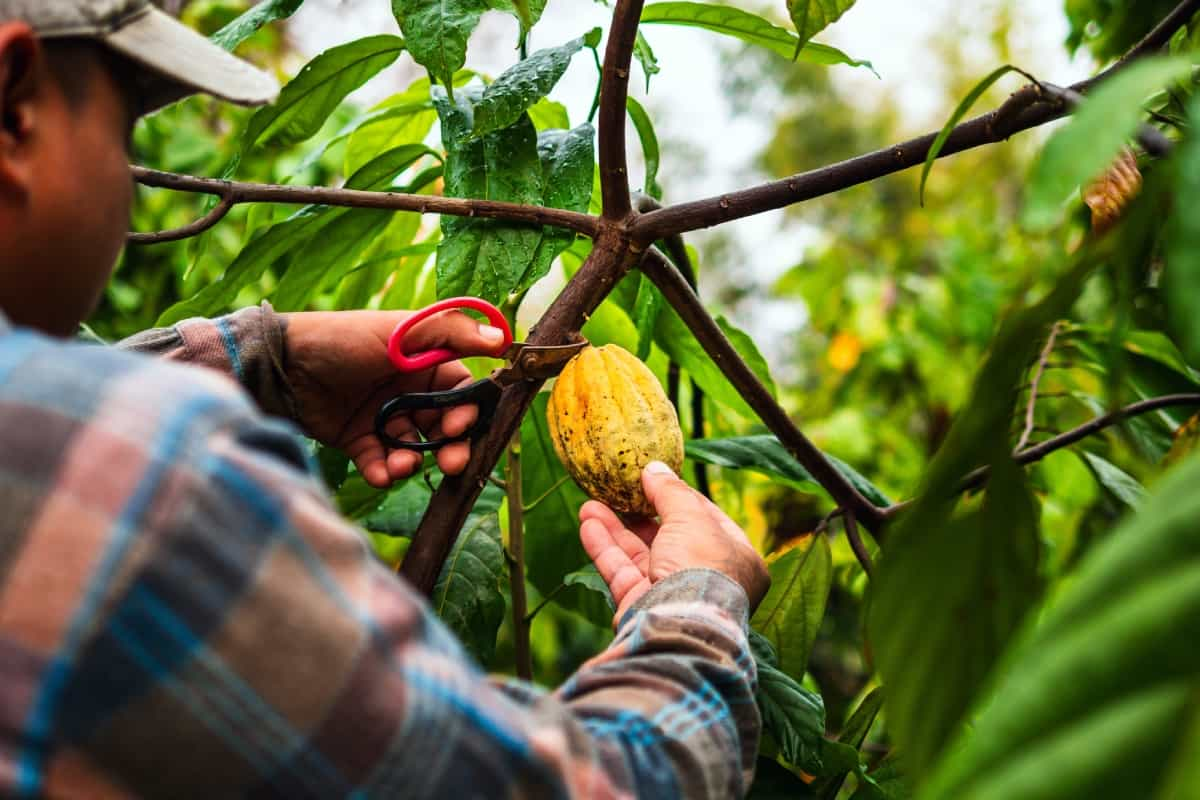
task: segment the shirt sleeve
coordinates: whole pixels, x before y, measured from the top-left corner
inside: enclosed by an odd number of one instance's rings
[[[188,318],[171,327],[148,330],[118,342],[117,348],[214,369],[237,381],[250,393],[262,410],[269,414],[295,420],[297,412],[293,393],[284,369],[286,325],[285,318],[274,311],[265,300],[260,306],[249,307],[216,319]]]
[[[751,781],[760,723],[754,699],[755,670],[746,639],[747,598],[740,586],[717,572],[688,570],[658,583],[626,616],[613,644],[554,692],[513,681],[500,688],[483,674],[416,593],[371,556],[362,535],[338,516],[317,481],[304,472],[305,454],[288,428],[247,412],[222,419],[195,448],[180,445],[186,459],[143,487],[137,536],[106,556],[111,582],[82,628],[88,632],[55,689],[55,755],[49,790],[83,777],[114,792],[167,797],[724,798],[744,796]]]

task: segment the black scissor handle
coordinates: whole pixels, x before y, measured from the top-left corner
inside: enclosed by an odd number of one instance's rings
[[[390,448],[422,452],[435,451],[448,444],[470,438],[474,439],[486,432],[489,427],[502,393],[501,387],[489,378],[484,378],[468,386],[457,389],[435,392],[402,394],[388,401],[380,408],[375,420],[375,432],[378,438]],[[403,413],[415,411],[443,409],[472,403],[479,407],[476,423],[458,436],[426,441],[411,442],[402,440],[387,433],[386,424],[393,418]]]

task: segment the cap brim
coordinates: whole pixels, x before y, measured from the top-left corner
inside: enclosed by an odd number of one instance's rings
[[[278,95],[279,85],[273,77],[228,52],[165,13],[151,7],[116,31],[104,35],[103,39],[108,46],[152,71],[154,80],[147,82],[151,92],[144,99],[144,114],[196,93],[205,93],[240,105],[253,106],[272,102]]]

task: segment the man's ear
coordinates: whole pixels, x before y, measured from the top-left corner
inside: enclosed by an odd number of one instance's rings
[[[23,190],[25,180],[29,178],[30,165],[23,152],[33,132],[36,119],[36,99],[40,80],[45,80],[46,72],[40,65],[46,54],[31,27],[22,22],[0,22],[0,194]]]

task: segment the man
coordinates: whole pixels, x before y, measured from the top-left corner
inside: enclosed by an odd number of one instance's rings
[[[370,432],[371,390],[390,375],[383,342],[403,313],[275,314],[267,306],[143,334],[117,350],[67,340],[93,306],[122,244],[132,194],[125,145],[136,116],[199,90],[245,104],[269,101],[275,83],[139,0],[0,0],[0,795],[61,797],[375,797],[738,796],[749,787],[759,732],[745,619],[769,582],[762,562],[735,524],[661,465],[648,466],[643,481],[662,522],[633,532],[599,502],[581,509],[581,539],[619,603],[617,640],[555,692],[488,682],[412,590],[371,558],[361,536],[335,514],[287,419],[349,454],[368,481],[382,487],[415,471],[418,461],[407,453],[386,453]],[[472,355],[495,352],[496,333],[457,313],[422,324],[415,347],[447,344]],[[398,433],[460,433],[474,420],[474,408],[458,408],[437,417],[402,420]],[[469,378],[461,363],[413,378],[395,377],[387,391],[451,387]],[[466,444],[440,452],[441,469],[456,474],[470,456]]]

